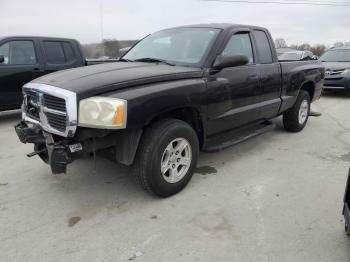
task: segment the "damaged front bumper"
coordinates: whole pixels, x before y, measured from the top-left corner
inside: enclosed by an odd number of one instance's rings
[[[343,216],[344,214],[345,222],[345,229],[346,233],[350,236],[350,200],[350,169],[349,172],[346,188],[344,199]]]
[[[53,135],[45,131],[38,125],[33,125],[29,126],[23,121],[14,126],[19,140],[23,143],[34,143],[34,152],[27,155],[29,157],[36,155],[39,155],[44,161],[50,165],[53,174],[66,173],[67,167],[68,164],[84,155],[84,149],[82,143],[69,139],[64,138],[60,139],[54,139]]]

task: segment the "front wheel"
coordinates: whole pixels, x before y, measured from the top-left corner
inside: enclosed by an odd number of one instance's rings
[[[190,180],[195,169],[198,157],[199,145],[197,135],[191,126],[184,122],[176,119],[165,119],[157,122],[148,128],[142,138],[134,166],[134,174],[140,185],[147,191],[162,197],[168,197],[182,190]]]
[[[310,96],[308,92],[304,90],[301,90],[293,107],[289,110],[283,115],[283,121],[284,127],[287,131],[294,132],[299,132],[305,127],[308,120],[309,115],[310,111]]]

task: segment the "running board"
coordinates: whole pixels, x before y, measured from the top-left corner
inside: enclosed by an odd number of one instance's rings
[[[240,129],[238,129],[221,134],[211,138],[207,138],[206,144],[202,151],[207,152],[216,152],[232,146],[245,141],[251,138],[258,136],[274,129],[276,126],[275,124],[268,121],[258,124],[253,125]]]

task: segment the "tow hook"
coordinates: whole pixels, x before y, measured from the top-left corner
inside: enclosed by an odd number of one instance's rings
[[[28,154],[27,153],[27,157],[32,157],[42,153],[46,153],[47,152],[47,148],[43,148],[42,150],[32,152]]]

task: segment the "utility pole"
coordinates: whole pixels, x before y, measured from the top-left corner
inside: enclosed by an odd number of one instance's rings
[[[103,25],[103,0],[101,0],[99,1],[99,5],[100,21],[100,26],[101,40],[102,46],[103,56],[105,56],[105,47],[103,42],[104,38]]]

